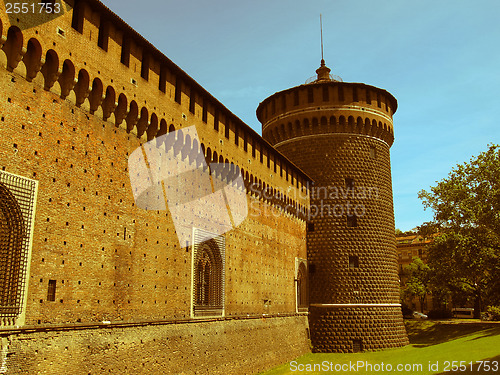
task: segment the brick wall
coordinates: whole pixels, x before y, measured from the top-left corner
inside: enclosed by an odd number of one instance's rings
[[[225,235],[225,315],[230,318],[296,314],[295,276],[296,258],[306,259],[305,219],[295,208],[306,209],[309,201],[306,188],[309,178],[226,109],[192,79],[95,0],[83,6],[83,33],[72,28],[73,1],[61,3],[65,10],[63,15],[30,26],[24,18],[6,17],[4,4],[0,5],[1,50],[0,58],[0,169],[38,181],[38,192],[26,306],[25,329],[0,328],[0,336],[9,337],[9,368],[44,373],[68,373],[65,366],[71,363],[72,371],[81,367],[93,373],[134,366],[157,355],[159,348],[172,348],[159,362],[158,373],[180,366],[188,373],[201,369],[235,368],[250,373],[292,358],[308,350],[306,335],[307,319],[303,316],[258,320],[236,320],[151,327],[108,329],[100,328],[89,330],[80,326],[106,321],[116,324],[141,324],[145,321],[183,321],[190,318],[192,269],[192,249],[179,242],[170,211],[145,211],[136,206],[129,181],[128,156],[142,144],[171,130],[196,125],[207,163],[220,160],[239,166],[245,180],[249,213],[244,222]],[[198,347],[192,341],[193,335],[203,336],[203,331],[227,350],[227,355],[217,351],[207,362],[200,356],[210,350],[206,341]],[[110,343],[111,337],[132,345],[123,350],[87,350],[90,341]],[[106,17],[112,21],[107,52],[97,45],[100,21]],[[134,35],[129,66],[120,63],[121,44],[126,36]],[[140,76],[140,66],[146,53],[152,53],[148,79]],[[56,282],[55,301],[48,301],[49,279]],[[139,347],[145,355],[131,364],[132,354]],[[162,69],[166,69],[165,91],[159,89]],[[248,364],[248,354],[255,349],[256,365]],[[135,347],[142,330],[149,338]],[[96,355],[94,363],[87,363],[86,355]],[[203,115],[204,101],[208,101],[206,120]],[[180,100],[176,100],[176,84],[180,89]],[[296,189],[304,194],[286,193]],[[178,337],[171,332],[183,331]]]
[[[26,320],[28,324],[85,322],[108,320],[166,319],[185,318],[189,316],[191,288],[191,250],[178,242],[169,211],[146,211],[135,207],[128,174],[128,156],[146,140],[129,131],[124,123],[119,126],[82,106],[76,106],[71,95],[62,100],[57,89],[44,90],[42,73],[38,73],[31,83],[26,81],[17,68],[11,73],[1,69],[0,115],[1,119],[0,166],[5,171],[38,180],[39,186]],[[292,212],[287,213],[280,209],[280,199],[264,200],[258,190],[247,195],[249,211],[247,219],[234,230],[226,234],[226,310],[228,315],[295,312],[295,257],[306,258],[305,221]],[[220,141],[219,134],[198,119],[193,118],[202,142],[230,161],[245,166],[246,182],[249,193],[251,180],[262,188],[261,176],[266,175],[267,163],[247,156],[242,147]],[[269,188],[284,191],[292,186],[285,175],[267,176]],[[160,109],[170,113],[176,124],[185,126],[176,103],[168,103]],[[47,302],[48,280],[56,280],[56,301]],[[307,199],[297,195],[296,202],[307,203]],[[70,50],[66,44],[61,51]]]
[[[5,364],[8,374],[48,374],[52,375],[123,374],[254,374],[291,360],[309,351],[307,327],[307,316],[293,316],[204,322],[148,325],[132,327],[85,328],[69,331],[63,330],[41,331],[11,335],[4,342],[9,353]]]

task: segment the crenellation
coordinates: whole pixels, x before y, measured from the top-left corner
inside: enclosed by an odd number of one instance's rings
[[[166,77],[162,77],[161,81],[165,83],[165,92],[167,89],[166,85],[168,81],[174,81],[172,84],[173,87],[176,87],[175,92],[175,99],[176,99],[182,103],[187,102],[191,102],[190,99],[189,100],[190,95],[187,93],[188,89],[183,87],[185,86],[180,78],[178,81],[174,73],[171,75],[175,78],[172,80],[170,80]],[[86,5],[83,20],[85,21],[83,24],[83,30],[89,27],[89,39],[91,34],[95,35],[99,28],[99,22],[92,18],[95,12],[92,12],[90,8]],[[133,60],[134,72],[137,77],[138,71],[138,66],[142,64],[143,58],[142,60],[142,55],[145,50],[144,48],[140,48],[137,43],[132,43],[132,47],[130,53],[130,57],[131,55]],[[64,98],[68,95],[68,91],[71,91],[69,83],[70,79],[68,79],[68,69],[66,69],[64,75],[65,79],[60,82],[65,82],[64,88],[61,88],[61,94]],[[157,81],[154,79],[149,79],[152,83],[153,81],[158,82],[158,88],[160,85],[160,77],[161,75],[158,71],[157,75],[152,73],[156,70],[162,71],[162,68],[157,69],[152,66],[157,66],[156,62],[152,58],[153,62],[150,64],[152,69],[148,69],[149,75],[153,75],[157,77]],[[118,45],[118,37],[116,37],[119,33],[115,29],[110,26],[110,28],[108,40],[112,41]],[[84,109],[85,108],[86,90],[81,90],[77,96],[77,105],[84,105]],[[103,53],[107,56],[113,55],[113,48],[108,46],[108,52],[105,53],[104,50],[97,43],[97,47],[102,50],[96,54]],[[122,61],[126,60],[126,52],[126,48],[121,48],[119,55],[120,55],[120,60]],[[85,71],[88,71],[88,65],[85,59],[78,59],[84,61],[84,68],[82,67],[81,69],[85,69]],[[135,91],[135,87],[138,89],[139,85],[138,83],[136,87],[132,82],[132,90]],[[48,82],[47,86],[52,87],[53,83],[52,82]],[[164,76],[169,75],[165,73],[166,68],[163,68]],[[127,83],[125,87],[130,85],[130,82],[125,82]],[[114,55],[118,55],[117,51],[115,51]],[[89,73],[89,85],[91,78]],[[134,78],[135,82],[137,82],[138,78]],[[93,112],[94,108],[88,108]],[[181,98],[186,95],[186,99]],[[106,115],[108,117],[109,108]],[[129,127],[130,131],[134,127]],[[125,35],[124,31],[121,35]],[[114,43],[110,43],[111,47]],[[187,107],[193,112],[191,108]],[[77,58],[80,56],[74,56]],[[129,59],[129,65],[131,64]],[[110,63],[105,65],[111,65]],[[193,102],[196,102],[196,98]],[[147,56],[152,56],[151,54]],[[215,113],[217,111],[214,109]],[[115,30],[116,32],[111,31]],[[192,90],[195,92],[193,89],[189,89]],[[133,95],[136,97],[136,94]],[[109,61],[109,57],[107,58]],[[177,82],[176,86],[175,82]],[[95,30],[92,29],[95,28]],[[98,51],[98,49],[95,50]],[[68,64],[65,65],[68,66]],[[85,73],[82,74],[85,75]],[[85,77],[82,78],[85,79]],[[91,89],[88,90],[91,91]],[[173,90],[168,90],[169,91]]]
[[[102,83],[99,78],[95,78],[91,87],[89,82],[88,73],[84,70],[79,71],[79,79],[75,87],[77,103],[81,103],[84,97],[89,103],[89,111],[95,113],[99,107],[103,107],[101,116],[105,119],[109,118],[114,107],[116,110],[116,122],[120,122],[124,115],[126,110],[126,97],[121,94],[117,104],[114,99],[114,91],[112,86],[106,87],[106,93],[104,96]],[[134,100],[130,105],[131,109],[128,114],[126,120],[128,124],[128,130],[134,132],[130,125],[136,123],[135,127],[139,130],[138,135],[148,131],[148,140],[152,138],[158,128],[158,120],[156,114],[153,113],[150,119],[146,107],[142,107],[139,115],[137,105]],[[61,82],[67,82],[70,76],[67,72],[72,70],[72,64],[67,60],[64,65]],[[165,132],[166,125],[166,121],[162,119],[163,132]],[[63,83],[62,87],[65,87],[65,92],[69,89]],[[251,156],[256,156],[254,150]]]
[[[283,117],[284,106],[280,108],[282,112],[274,110],[271,103],[280,101],[279,98],[285,98],[285,103],[287,97],[295,99],[294,107],[292,111],[298,111],[302,112],[311,110],[309,103],[311,98],[320,106],[316,109],[320,110],[329,103],[333,102],[343,104],[338,108],[363,108],[363,112],[367,110],[371,113],[378,113],[384,118],[388,119],[392,115],[394,110],[390,111],[387,102],[389,98],[384,90],[358,83],[349,83],[350,86],[342,82],[325,82],[320,85],[314,83],[308,84],[307,90],[303,87],[304,85],[298,86],[296,91],[285,90],[275,94],[276,98],[266,103],[266,101],[262,102],[261,113],[257,114],[265,124],[264,130],[274,122],[279,122]],[[374,92],[376,97],[380,99],[380,105],[370,102],[371,92]],[[347,101],[345,95],[349,95]],[[390,104],[395,108],[396,104]],[[383,100],[385,105],[381,106]],[[333,88],[333,95],[330,94]]]

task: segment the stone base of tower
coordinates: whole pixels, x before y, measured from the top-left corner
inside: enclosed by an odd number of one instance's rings
[[[312,347],[312,351],[326,353],[337,352],[348,353],[360,351],[371,351],[404,346],[409,343],[402,317],[401,308],[393,305],[371,306],[366,305],[358,306],[351,306],[311,305],[309,309],[309,319]]]

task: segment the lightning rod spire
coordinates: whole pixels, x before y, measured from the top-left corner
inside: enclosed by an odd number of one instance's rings
[[[330,69],[325,65],[323,49],[323,42],[322,21],[322,14],[320,14],[320,22],[321,44],[321,62],[320,66],[321,67],[316,70],[317,76],[317,80],[316,78],[315,82],[320,81],[331,81],[330,73]]]
[[[321,43],[321,58],[322,66],[324,63],[323,46],[323,41],[322,24],[322,14],[320,14],[320,27]]]

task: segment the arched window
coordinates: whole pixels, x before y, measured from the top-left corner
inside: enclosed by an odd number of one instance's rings
[[[127,102],[127,97],[122,93],[121,93],[118,98],[118,104],[114,111],[115,117],[115,125],[118,126],[122,123],[125,118],[127,114],[128,103]]]
[[[217,236],[195,228],[194,239],[192,273],[193,278],[192,299],[192,317],[224,316],[224,282],[225,248],[225,240],[223,236]]]
[[[196,306],[208,306],[213,298],[212,291],[210,286],[213,281],[214,271],[214,265],[207,251],[203,251],[197,262],[196,267]]]
[[[151,116],[149,126],[148,126],[146,131],[147,135],[147,139],[148,141],[153,139],[156,135],[158,131],[158,118],[156,114],[154,112]]]
[[[308,307],[308,296],[307,275],[307,271],[306,260],[302,259],[296,258],[296,300],[297,312],[303,312],[307,311]]]
[[[18,320],[23,309],[24,297],[31,242],[32,223],[34,215],[34,208],[37,185],[36,181],[17,176],[4,172],[0,172],[0,326],[22,325],[24,323]]]

